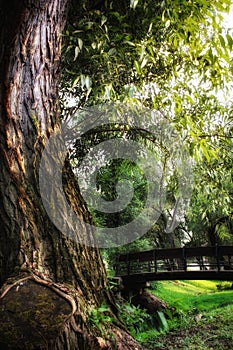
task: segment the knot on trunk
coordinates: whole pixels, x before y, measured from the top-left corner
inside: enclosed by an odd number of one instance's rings
[[[49,287],[40,284],[32,280],[29,279],[20,281],[11,288],[0,300],[0,349],[42,349],[52,348],[54,341],[63,330],[66,322],[72,313],[72,308],[69,302],[68,302]]]

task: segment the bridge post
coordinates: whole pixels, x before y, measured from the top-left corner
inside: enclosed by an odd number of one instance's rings
[[[157,272],[157,262],[156,251],[154,248],[153,252],[153,256],[154,266],[154,271]]]
[[[220,271],[220,264],[219,249],[217,242],[215,245],[215,254],[217,266],[218,271]]]
[[[131,266],[130,265],[130,261],[129,254],[127,254],[127,274],[130,275],[130,270]]]
[[[229,270],[232,264],[232,256],[230,255],[228,255],[228,260]]]
[[[151,272],[151,261],[148,261],[148,272]]]
[[[183,256],[183,260],[184,270],[186,273],[187,269],[187,263],[186,254],[186,250],[184,246],[182,252]]]

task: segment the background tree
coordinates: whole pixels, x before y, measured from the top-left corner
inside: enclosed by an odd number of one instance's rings
[[[218,118],[217,125],[213,126],[209,136],[212,149],[215,155],[208,159],[203,158],[197,163],[195,172],[196,177],[191,206],[187,217],[188,227],[194,233],[190,243],[194,245],[207,244],[215,245],[216,243],[222,245],[232,244],[232,155],[232,125],[231,108],[229,105],[223,114],[222,118]],[[202,180],[200,183],[200,177]]]
[[[204,176],[199,170],[205,162],[208,168],[225,150],[223,139],[227,139],[224,128],[218,133],[211,127],[217,119],[227,115],[230,123],[230,110],[225,108],[216,93],[221,89],[223,95],[229,91],[232,74],[232,48],[233,42],[231,32],[222,25],[224,12],[229,10],[230,1],[215,1],[208,4],[204,1],[192,2],[164,1],[155,5],[151,1],[143,2],[132,1],[128,8],[123,2],[101,3],[101,5],[84,1],[79,10],[82,14],[82,21],[78,19],[74,11],[67,28],[66,34],[63,76],[65,80],[63,92],[74,97],[79,96],[77,102],[78,109],[90,104],[115,100],[133,104],[138,104],[159,110],[165,118],[178,132],[195,165],[196,182],[200,184],[199,176]],[[190,218],[183,212],[180,226],[170,234],[166,233],[167,223],[172,214],[177,196],[177,176],[175,175],[167,179],[168,193],[167,206],[156,224],[143,240],[150,244],[163,247],[183,244],[195,237],[197,231],[206,231],[203,221],[199,227],[197,218],[190,214],[198,213],[207,201],[197,202],[194,198],[189,214]],[[146,137],[138,130],[131,130],[124,133],[127,138],[135,139],[144,144]],[[88,135],[89,139],[101,139],[99,130],[93,130],[93,135]],[[204,182],[198,194],[204,193]],[[114,132],[108,125],[109,137]],[[214,145],[217,139],[219,144],[219,150]],[[149,147],[153,147],[153,140],[149,140]],[[100,131],[107,136],[107,129]],[[131,247],[135,250],[135,244]]]

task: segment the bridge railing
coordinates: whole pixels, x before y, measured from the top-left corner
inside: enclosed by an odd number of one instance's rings
[[[137,273],[150,272],[179,271],[208,270],[233,270],[233,246],[217,246],[201,247],[186,247],[180,248],[156,249],[147,251],[124,254],[120,255],[116,264],[115,269],[117,276],[124,275],[129,275]]]

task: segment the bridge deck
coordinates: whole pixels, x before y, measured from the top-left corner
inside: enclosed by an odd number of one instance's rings
[[[170,280],[216,280],[229,281],[233,281],[233,270],[227,271],[200,271],[187,271],[189,272],[179,271],[156,272],[151,272],[128,275],[121,275],[122,281],[124,286],[127,287],[133,286],[137,284],[139,285],[144,284],[147,282],[155,281]]]

